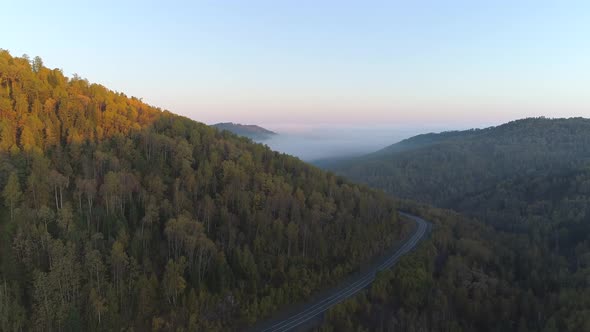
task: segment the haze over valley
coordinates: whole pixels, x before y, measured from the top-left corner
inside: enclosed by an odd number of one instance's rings
[[[437,132],[455,129],[467,129],[473,127],[465,125],[443,125],[435,124],[423,126],[415,125],[410,126],[406,125],[349,126],[341,125],[324,126],[320,125],[300,127],[296,128],[271,124],[264,127],[271,128],[279,134],[264,140],[255,140],[268,146],[273,150],[296,156],[305,161],[315,161],[321,159],[337,158],[358,156],[376,151],[401,140],[425,132]]]
[[[0,260],[0,331],[153,331],[354,332],[358,331],[459,332],[590,332],[590,42],[590,4],[586,1],[335,1],[90,1],[7,1],[0,11]]]

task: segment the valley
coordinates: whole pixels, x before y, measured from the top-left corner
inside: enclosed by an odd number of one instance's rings
[[[148,2],[87,2],[7,1],[0,11],[2,42],[0,50],[0,332],[204,331],[423,332],[590,332],[590,122],[589,3],[337,1]]]

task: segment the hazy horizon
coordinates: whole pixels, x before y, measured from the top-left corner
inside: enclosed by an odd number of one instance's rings
[[[439,132],[451,130],[461,130],[487,127],[498,124],[473,125],[429,124],[421,126],[386,124],[374,126],[361,126],[321,124],[310,126],[295,126],[287,124],[254,124],[273,131],[279,135],[266,140],[257,142],[267,145],[274,150],[295,156],[305,161],[315,161],[328,158],[341,158],[359,156],[379,150],[402,140],[416,135],[434,132]]]
[[[411,3],[372,1],[357,3],[336,1],[314,2],[309,1],[287,2],[252,1],[221,4],[201,2],[111,2],[83,3],[68,1],[11,2],[0,14],[0,27],[7,31],[0,46],[15,55],[41,56],[48,67],[62,67],[66,75],[77,73],[88,80],[140,98],[151,104],[205,123],[228,121],[259,124],[279,122],[311,127],[326,123],[344,126],[357,125],[463,123],[497,123],[530,116],[566,117],[590,115],[590,44],[587,40],[590,24],[586,14],[590,9],[590,3],[580,1],[564,3],[537,1],[480,3],[465,1]],[[23,16],[29,18],[25,25],[20,21]]]
[[[459,0],[385,0],[113,1],[5,1],[0,12],[0,269],[0,331],[9,331],[433,331],[590,331],[590,1],[507,0],[485,1]],[[279,134],[237,125],[210,126],[226,122],[263,127]]]

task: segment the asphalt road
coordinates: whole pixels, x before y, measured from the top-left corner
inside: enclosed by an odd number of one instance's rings
[[[307,323],[342,301],[354,295],[369,285],[373,282],[378,272],[392,267],[405,254],[411,251],[424,237],[428,232],[430,228],[430,223],[419,217],[400,212],[400,214],[416,222],[417,226],[412,235],[399,249],[373,266],[365,273],[361,275],[346,286],[339,289],[333,293],[308,304],[299,311],[283,319],[272,321],[252,331],[268,332],[291,331]]]

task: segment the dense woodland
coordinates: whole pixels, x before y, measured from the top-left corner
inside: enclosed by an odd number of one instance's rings
[[[328,312],[321,331],[590,331],[590,230],[587,210],[590,205],[590,119],[527,119],[488,129],[418,136],[367,157],[334,165],[338,172],[400,196],[460,211],[463,215],[389,197],[242,138],[150,106],[137,99],[43,66],[41,58],[15,57],[0,50],[0,331],[99,331],[106,330],[145,331],[239,330],[343,278],[366,260],[397,243],[412,227],[396,216],[398,208],[409,211],[436,223],[431,237],[390,271],[383,272],[368,290]]]
[[[590,304],[590,253],[587,247],[587,237],[572,246],[578,250],[579,261],[568,262],[556,247],[535,239],[533,235],[521,235],[496,231],[492,227],[457,214],[448,210],[435,210],[429,207],[415,207],[409,209],[435,223],[435,229],[430,240],[422,243],[417,251],[403,258],[392,270],[381,273],[368,290],[340,304],[328,312],[318,331],[480,331],[541,331],[546,332],[569,331],[590,331],[590,319],[588,315]]]
[[[391,246],[412,227],[397,218],[397,203],[383,194],[351,183],[245,139],[163,111],[79,77],[68,78],[58,69],[44,68],[41,58],[13,57],[6,50],[0,53],[0,331],[61,331],[230,330],[246,327],[288,303],[304,299],[312,292],[339,280],[365,260]]]
[[[324,161],[320,166],[333,170],[354,180],[366,183],[374,187],[381,188],[392,194],[444,207],[454,208],[457,200],[469,195],[483,191],[495,186],[499,182],[524,176],[544,175],[564,169],[572,169],[582,167],[590,162],[590,119],[576,118],[562,119],[530,118],[514,121],[500,126],[483,129],[420,135],[401,142],[367,156],[339,162]]]
[[[393,193],[452,208],[476,220],[469,221],[452,213],[422,208],[421,214],[438,223],[432,241],[425,243],[419,252],[406,258],[393,271],[386,273],[362,296],[341,305],[330,313],[323,330],[341,330],[470,331],[590,331],[590,170],[589,158],[590,119],[560,119],[554,120],[539,118],[518,121],[490,129],[419,136],[354,162],[354,174],[367,182]],[[420,290],[410,297],[407,288]]]

